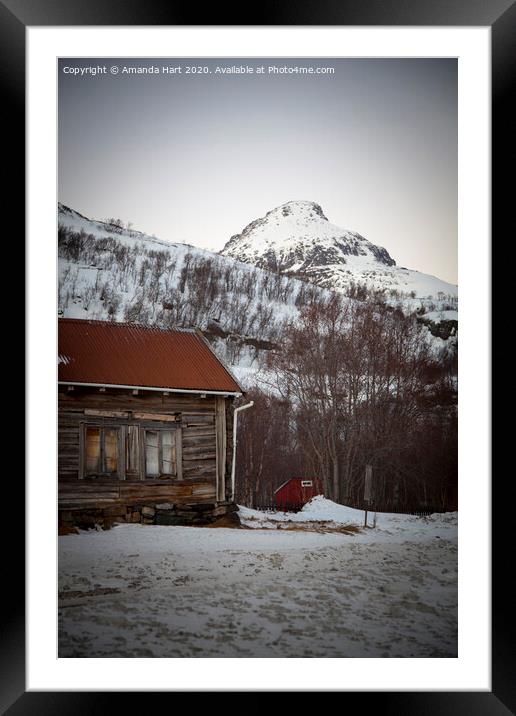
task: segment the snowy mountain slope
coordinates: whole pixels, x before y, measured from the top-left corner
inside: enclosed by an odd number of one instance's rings
[[[278,347],[281,342],[285,322],[295,320],[302,308],[312,302],[330,298],[333,292],[304,280],[259,268],[251,264],[182,243],[170,243],[118,225],[90,219],[60,203],[58,216],[59,232],[58,250],[59,259],[58,312],[62,317],[135,322],[166,327],[199,327],[204,331],[216,352],[231,368],[243,385],[249,387],[267,377],[267,357],[270,350]],[[433,311],[445,317],[446,302],[406,298],[389,300],[402,306],[405,311]],[[456,338],[429,334],[428,339],[437,355],[444,348],[448,349]]]
[[[259,267],[287,275],[299,276],[319,286],[344,291],[354,284],[364,285],[369,288],[409,294],[413,292],[419,297],[457,296],[457,287],[432,276],[398,266],[385,248],[374,245],[358,233],[343,229],[329,222],[319,205],[310,201],[291,201],[270,211],[263,217],[252,222],[239,234],[233,236],[222,250],[222,254]]]
[[[59,235],[58,249],[59,257],[58,311],[60,316],[87,319],[127,321],[166,326],[198,326],[206,333],[214,348],[245,385],[252,384],[269,350],[277,344],[285,321],[295,319],[301,307],[315,298],[329,297],[331,293],[306,282],[268,272],[196,247],[180,243],[169,243],[142,233],[104,222],[92,220],[61,204],[58,213]]]
[[[77,211],[59,202],[58,205],[58,224],[74,232],[84,232],[89,235],[93,236],[97,239],[115,238],[123,244],[131,247],[140,244],[143,242],[148,246],[155,245],[156,250],[170,248],[171,246],[193,248],[186,244],[182,243],[171,243],[146,234],[142,232],[124,227],[121,223],[119,225],[105,221],[91,219],[81,214]]]

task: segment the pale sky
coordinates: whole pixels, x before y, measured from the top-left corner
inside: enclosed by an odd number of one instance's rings
[[[457,63],[455,59],[227,59],[158,58],[148,59],[60,59],[59,64],[59,200],[91,218],[117,217],[160,239],[185,242],[217,251],[248,223],[289,200],[310,200],[319,203],[331,223],[356,232],[388,250],[397,263],[457,283]],[[269,74],[268,66],[334,67],[334,74]],[[215,67],[252,66],[254,74],[217,74]],[[122,67],[159,67],[160,74],[124,74]],[[64,72],[100,66],[106,68],[106,73],[76,75]],[[185,74],[186,65],[208,67],[208,74]],[[182,74],[162,73],[162,67],[182,67]],[[118,66],[119,74],[111,74],[110,67]],[[255,73],[259,66],[266,68],[263,74]]]

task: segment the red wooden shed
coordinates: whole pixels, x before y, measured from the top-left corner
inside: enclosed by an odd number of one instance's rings
[[[276,507],[288,511],[296,510],[300,509],[315,496],[323,494],[322,483],[318,478],[295,477],[289,479],[277,488],[274,494]]]

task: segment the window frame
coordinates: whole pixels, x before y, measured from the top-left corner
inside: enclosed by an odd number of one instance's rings
[[[174,423],[148,420],[132,420],[126,417],[119,422],[113,419],[107,420],[88,416],[87,420],[80,421],[79,438],[79,479],[108,481],[112,480],[136,482],[149,482],[153,479],[163,484],[166,480],[175,481],[182,481],[182,425],[178,422]],[[112,473],[88,473],[86,469],[87,428],[110,429],[115,429],[118,435],[117,446],[117,471]],[[145,434],[146,430],[161,432],[166,431],[172,431],[172,444],[175,454],[174,473],[169,474],[161,473],[155,476],[148,476],[146,471]],[[128,431],[130,427],[137,428],[138,434],[137,440],[138,448],[138,470],[129,472],[126,468],[126,455]],[[159,455],[160,463],[160,469],[162,464],[161,448]]]
[[[141,458],[141,464],[143,464],[143,469],[141,478],[143,481],[156,480],[162,481],[168,479],[178,480],[179,474],[178,466],[179,458],[178,443],[181,439],[181,433],[179,428],[161,424],[157,425],[149,424],[140,425],[141,443],[143,447]],[[147,432],[155,432],[158,437],[158,473],[153,475],[147,473],[147,443],[146,436]],[[173,460],[173,464],[174,472],[165,474],[162,470],[163,466],[163,433],[170,432],[172,436]]]
[[[79,478],[84,479],[119,480],[125,478],[125,455],[123,450],[124,440],[122,425],[110,422],[109,423],[97,421],[84,421],[81,425],[80,435],[79,456]],[[98,429],[100,438],[100,456],[99,454],[100,470],[97,472],[88,472],[87,467],[87,459],[86,455],[87,447],[87,433],[88,429]],[[103,470],[104,465],[105,445],[105,430],[114,430],[116,434],[117,470],[109,473]]]

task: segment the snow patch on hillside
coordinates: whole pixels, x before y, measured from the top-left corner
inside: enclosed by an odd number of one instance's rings
[[[443,321],[458,321],[458,311],[454,310],[443,310],[441,311],[429,311],[424,314],[424,318],[430,320],[435,323],[440,323]]]

